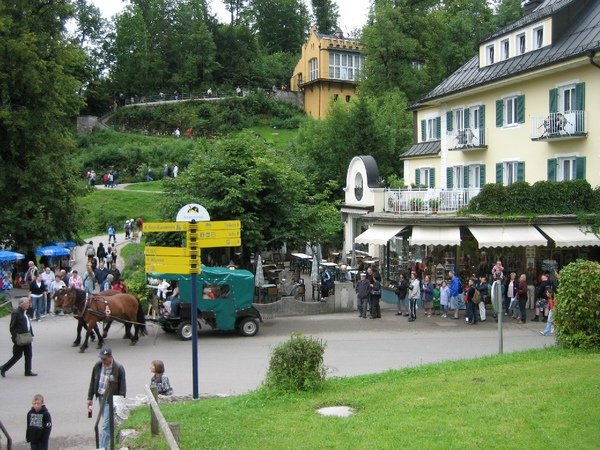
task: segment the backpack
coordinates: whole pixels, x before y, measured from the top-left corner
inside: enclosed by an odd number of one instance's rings
[[[481,294],[479,290],[477,289],[475,289],[473,296],[474,297],[470,300],[475,304],[479,304],[481,300]]]
[[[93,247],[94,246],[88,245],[87,249],[86,250],[86,256],[90,257],[94,257],[95,255],[95,251]]]

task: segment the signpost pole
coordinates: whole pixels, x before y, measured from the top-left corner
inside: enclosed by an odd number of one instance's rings
[[[198,361],[198,314],[197,307],[198,303],[197,298],[197,273],[191,273],[191,289],[192,331],[192,357],[193,373],[192,372],[193,379],[193,399],[199,399]]]

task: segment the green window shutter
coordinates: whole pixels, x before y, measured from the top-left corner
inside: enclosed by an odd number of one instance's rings
[[[521,96],[517,96],[517,122],[520,123],[524,123],[525,121],[525,96],[523,95],[519,95]]]
[[[576,110],[581,111],[585,110],[585,83],[578,83],[575,87],[575,104]]]
[[[446,115],[446,119],[447,125],[446,123],[447,131],[453,131],[453,112],[451,111],[447,111]]]
[[[586,177],[586,157],[580,157],[576,158],[576,179],[585,179]]]
[[[425,142],[426,140],[426,122],[425,120],[421,120],[421,136],[422,142]]]
[[[470,169],[469,171],[469,166],[464,166],[463,169],[463,186],[464,188],[468,188],[469,186],[469,175]]]
[[[556,181],[556,172],[557,160],[554,158],[547,160],[547,177],[548,181]]]
[[[465,129],[469,128],[470,116],[470,111],[469,109],[465,109],[464,112],[464,127]]]
[[[419,186],[420,184],[420,171],[421,170],[417,169],[415,171],[415,182],[416,186]]]
[[[517,181],[525,181],[525,163],[521,161],[517,163]]]
[[[503,182],[503,163],[496,163],[496,184],[500,184],[500,186]]]
[[[503,100],[497,100],[496,103],[496,127],[502,127],[503,125],[504,119],[503,112],[504,108],[504,104]]]
[[[555,88],[554,89],[550,89],[549,94],[549,112],[552,113],[556,113],[558,110],[558,90],[559,89]]]
[[[485,127],[485,105],[480,105],[479,110],[479,125],[480,129],[484,129]]]
[[[453,172],[452,168],[448,167],[447,170],[447,189],[452,189],[453,187]]]
[[[485,185],[486,179],[486,174],[485,170],[486,168],[485,164],[481,164],[480,167],[480,187],[482,187]]]
[[[435,138],[438,139],[442,138],[441,137],[441,117],[437,117],[436,120],[436,132],[437,134]]]
[[[431,168],[430,170],[430,174],[429,187],[434,188],[435,188],[435,168]]]

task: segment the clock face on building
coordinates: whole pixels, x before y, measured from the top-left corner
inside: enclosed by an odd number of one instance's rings
[[[362,199],[363,195],[363,179],[362,174],[358,173],[357,173],[355,177],[354,186],[354,191],[356,200],[359,201]]]

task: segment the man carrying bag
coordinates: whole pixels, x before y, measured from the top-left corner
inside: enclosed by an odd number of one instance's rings
[[[13,355],[4,365],[0,367],[0,375],[4,378],[6,372],[23,356],[25,356],[25,376],[37,376],[37,374],[32,372],[31,368],[32,364],[32,346],[33,334],[30,320],[26,313],[29,308],[30,302],[28,297],[19,298],[18,306],[11,314],[10,328],[11,337],[13,344]]]

